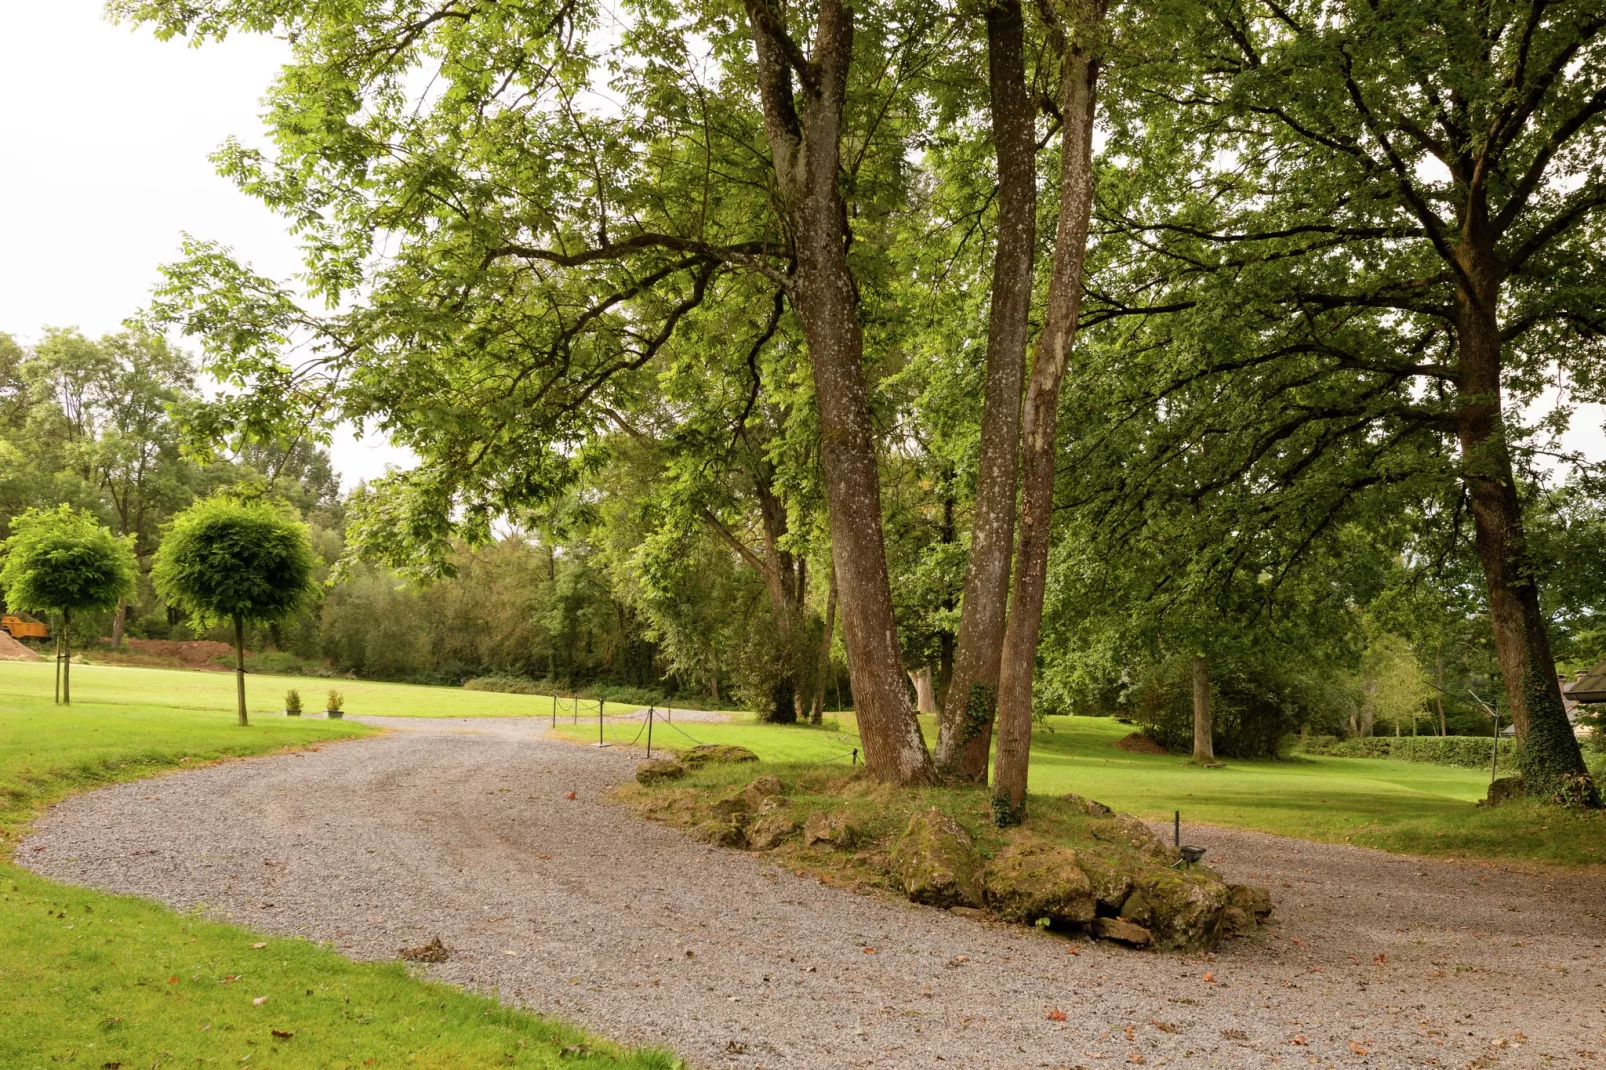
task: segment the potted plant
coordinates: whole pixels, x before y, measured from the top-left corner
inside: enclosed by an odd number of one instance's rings
[[[286,692],[284,713],[288,717],[300,717],[302,713],[302,701],[297,689],[291,689]]]
[[[343,719],[343,695],[339,690],[331,689],[328,693],[326,705],[326,714],[329,719]]]

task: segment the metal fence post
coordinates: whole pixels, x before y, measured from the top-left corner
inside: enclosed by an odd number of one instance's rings
[[[652,753],[652,731],[654,716],[654,707],[649,705],[649,710],[647,722],[647,757],[650,761]]]

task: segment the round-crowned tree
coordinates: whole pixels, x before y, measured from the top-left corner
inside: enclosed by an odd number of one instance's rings
[[[239,725],[248,725],[245,695],[243,644],[245,622],[265,623],[280,619],[294,611],[313,589],[314,556],[305,525],[268,502],[245,503],[228,497],[215,497],[198,502],[174,518],[166,529],[151,572],[155,588],[172,605],[187,613],[195,624],[205,628],[226,620],[233,623],[237,661],[237,697]]]
[[[133,597],[135,591],[136,563],[130,541],[120,538],[88,514],[63,505],[51,510],[29,509],[12,521],[12,535],[3,543],[4,562],[0,569],[0,587],[10,608],[34,614],[58,613],[61,617],[57,658],[61,701],[70,705],[71,624],[73,614],[113,610],[120,600]]]

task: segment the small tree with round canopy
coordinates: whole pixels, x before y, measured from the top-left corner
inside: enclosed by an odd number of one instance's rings
[[[239,725],[248,725],[245,697],[243,642],[245,622],[264,623],[279,620],[295,610],[312,590],[314,558],[305,524],[266,502],[242,502],[223,495],[197,502],[170,522],[156,555],[151,577],[158,592],[202,628],[227,620],[233,622],[237,660],[237,696]]]
[[[61,674],[61,701],[70,706],[71,621],[74,613],[108,611],[135,594],[136,561],[130,541],[117,536],[90,515],[63,505],[51,510],[29,509],[12,521],[12,534],[4,543],[5,560],[0,570],[0,587],[10,608],[30,613],[60,613],[64,658],[58,658]]]

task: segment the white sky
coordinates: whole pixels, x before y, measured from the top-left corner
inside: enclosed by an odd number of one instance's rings
[[[294,244],[277,218],[215,174],[208,157],[231,133],[251,142],[260,135],[259,102],[286,51],[279,42],[257,37],[236,36],[224,43],[193,50],[181,42],[158,42],[149,32],[105,21],[101,0],[0,1],[0,203],[8,206],[0,241],[0,331],[33,341],[46,326],[76,327],[93,337],[113,330],[147,302],[160,264],[177,258],[182,231],[228,244],[261,272],[285,279],[300,269]],[[334,463],[346,486],[383,473],[387,464],[407,465],[410,454],[372,437],[359,442],[344,430],[333,444]]]
[[[76,326],[92,337],[113,330],[145,303],[157,277],[156,266],[177,256],[182,231],[225,243],[260,271],[283,280],[300,267],[294,245],[279,220],[214,173],[209,155],[231,133],[249,142],[260,137],[259,102],[285,53],[279,41],[241,36],[195,50],[179,42],[157,42],[148,31],[107,23],[99,0],[0,1],[0,202],[9,208],[0,239],[0,330],[31,341],[47,326]],[[345,486],[382,474],[387,464],[409,464],[410,453],[372,437],[360,442],[342,430],[331,448]],[[1587,406],[1576,417],[1565,444],[1598,460],[1606,459],[1601,406]]]

